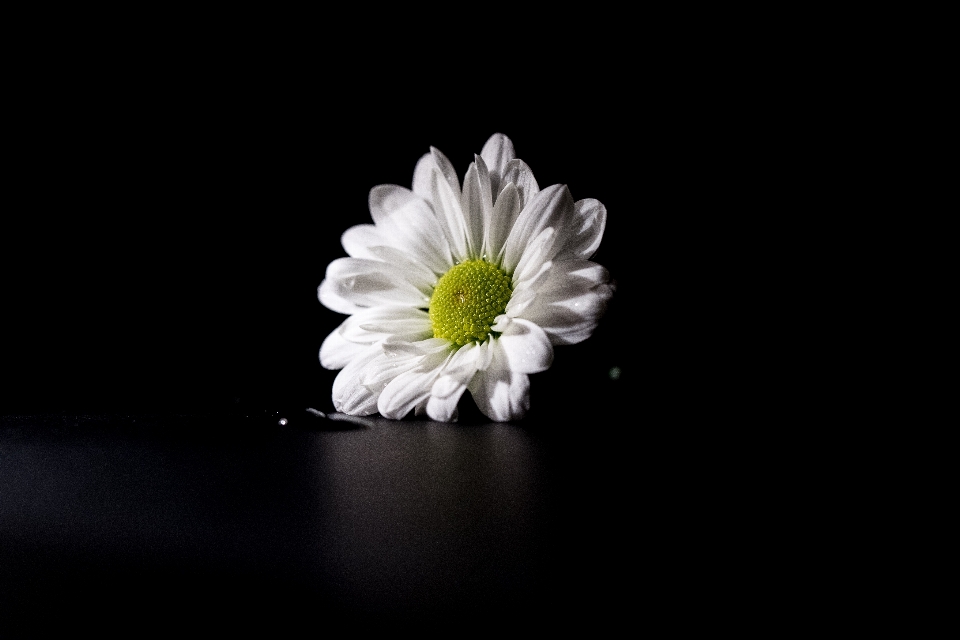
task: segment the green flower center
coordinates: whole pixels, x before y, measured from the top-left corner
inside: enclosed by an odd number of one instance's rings
[[[435,337],[448,339],[460,347],[472,342],[483,342],[491,332],[490,326],[496,317],[504,312],[512,293],[510,277],[497,267],[481,259],[464,261],[453,267],[439,279],[429,304],[429,313]]]

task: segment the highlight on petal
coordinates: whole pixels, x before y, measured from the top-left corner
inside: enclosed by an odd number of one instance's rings
[[[344,297],[339,294],[339,290],[335,282],[328,279],[323,279],[318,287],[318,298],[321,303],[329,309],[338,313],[347,314],[357,313],[365,308]]]
[[[530,406],[529,390],[530,386],[529,375],[512,371],[508,368],[493,366],[476,374],[468,385],[470,393],[481,412],[491,420],[499,422],[515,421],[523,418]]]
[[[539,234],[533,239],[525,250],[514,270],[512,279],[515,292],[518,287],[531,285],[533,280],[544,273],[544,267],[552,262],[548,258],[554,254],[553,248],[556,242],[557,233],[552,226],[541,230]]]
[[[545,331],[529,320],[516,318],[510,319],[507,323],[499,322],[498,327],[506,324],[500,337],[494,340],[499,349],[499,353],[512,371],[523,373],[536,373],[548,369],[552,363],[554,354],[552,344]]]
[[[540,189],[531,169],[526,163],[519,159],[514,159],[508,162],[503,172],[498,190],[494,192],[498,197],[507,184],[514,183],[520,197],[521,208],[529,202],[539,193]]]
[[[409,190],[395,185],[379,185],[371,189],[368,199],[370,210],[380,236],[390,246],[400,249],[417,259],[436,274],[443,274],[452,264],[451,252],[441,222],[434,211],[432,204]]]
[[[493,257],[496,264],[500,265],[503,257],[505,242],[521,210],[521,200],[515,185],[511,182],[506,185],[496,200],[488,223],[484,231],[484,239],[481,251],[482,255]]]
[[[361,310],[353,314],[342,322],[321,344],[320,359],[322,366],[329,369],[341,369],[361,351],[371,344],[389,339],[395,340],[418,340],[426,338],[432,339],[432,331],[429,318],[424,311],[403,307],[376,307]]]
[[[395,271],[427,297],[431,295],[437,280],[437,275],[428,267],[414,257],[399,249],[389,246],[374,246],[369,249],[370,256],[389,265],[391,270]]]
[[[341,243],[344,248],[350,257],[361,258],[375,258],[370,249],[373,247],[387,243],[374,224],[360,224],[349,228],[341,235]]]
[[[577,228],[570,240],[567,248],[576,258],[589,259],[598,249],[602,239],[605,228],[607,211],[603,204],[593,198],[577,201],[575,204]]]
[[[464,346],[457,351],[447,364],[432,386],[429,400],[426,406],[426,411],[431,419],[446,422],[455,420],[457,415],[457,405],[468,384],[484,361],[484,353],[488,348],[488,342],[479,345],[475,343]]]
[[[514,146],[510,138],[499,132],[490,137],[484,145],[480,155],[488,168],[491,182],[492,192],[497,195],[500,191],[499,187],[508,162],[516,158]]]
[[[446,156],[437,149],[431,146],[430,150],[436,166],[440,173],[446,181],[455,196],[459,199],[460,193],[460,185],[457,174],[452,164]]]
[[[392,357],[408,355],[418,355],[423,356],[451,350],[451,343],[447,340],[439,338],[430,338],[412,342],[401,339],[396,339],[392,337],[384,341],[383,346],[384,353]]]
[[[609,282],[609,272],[601,265],[585,260],[576,260],[556,263],[545,280],[538,288],[535,298],[518,315],[543,329],[555,345],[576,344],[588,338],[593,332],[606,310],[607,304],[613,292]]]
[[[506,315],[511,318],[524,317],[524,310],[535,302],[543,284],[550,276],[553,266],[551,260],[541,264],[539,270],[535,272],[531,270],[518,279],[515,273],[513,294],[505,309]]]
[[[394,319],[377,322],[369,322],[359,325],[359,329],[375,335],[380,335],[407,340],[423,340],[432,336],[432,328],[428,318],[405,318],[403,319]],[[425,316],[425,312],[418,312]]]
[[[420,291],[411,283],[404,279],[402,274],[391,269],[389,264],[380,261],[356,258],[339,258],[328,265],[325,282],[335,301],[345,300],[361,307],[368,307],[380,305],[406,305],[414,307],[425,307],[430,298]]]
[[[401,374],[413,368],[422,361],[423,356],[419,354],[409,353],[399,357],[384,351],[371,360],[363,369],[358,376],[358,382],[372,392],[378,399],[384,388],[393,380]]]
[[[431,146],[430,153],[426,154],[420,158],[414,170],[413,185],[413,192],[429,202],[433,202],[432,173],[437,170],[458,199],[460,195],[460,187],[458,178],[455,170],[446,156],[437,149]]]
[[[429,209],[429,204],[409,189],[396,185],[384,184],[373,187],[370,191],[368,197],[368,205],[375,224],[383,224],[391,215],[408,208],[418,208],[425,211]]]
[[[324,368],[332,370],[342,369],[365,350],[369,345],[365,343],[354,342],[347,339],[343,336],[341,329],[342,325],[338,329],[330,333],[321,345],[319,356],[321,364]]]
[[[377,412],[377,395],[359,382],[360,375],[368,364],[383,352],[377,343],[369,346],[342,369],[335,379],[333,384],[332,399],[334,406],[337,411],[351,415],[371,415]]]
[[[451,353],[441,352],[427,356],[414,368],[399,375],[388,383],[380,394],[377,403],[378,412],[386,418],[401,419],[407,415],[422,401],[427,401],[433,384],[443,367],[444,363],[452,357]]]
[[[438,169],[436,162],[432,154],[428,153],[420,157],[415,167],[412,185],[412,191],[426,201],[432,203],[432,177],[434,170]]]
[[[471,164],[465,177],[461,197],[461,209],[464,216],[468,248],[468,252],[471,258],[480,257],[485,236],[484,229],[489,226],[493,211],[493,204],[490,183],[490,177],[483,159],[479,156],[475,156],[475,162]]]
[[[551,227],[555,229],[560,237],[557,242],[558,247],[564,245],[563,234],[569,233],[570,224],[575,215],[574,202],[566,185],[554,185],[539,192],[524,208],[520,213],[505,243],[503,261],[503,267],[509,274],[515,269],[527,248],[545,228]],[[552,255],[548,252],[544,257],[545,261],[551,259]]]
[[[469,257],[468,244],[468,232],[464,215],[461,209],[459,187],[455,192],[439,172],[435,170],[433,174],[431,186],[433,197],[433,204],[451,250],[455,263],[465,260]]]
[[[381,305],[359,311],[343,322],[337,330],[347,340],[367,344],[389,339],[418,340],[423,335],[432,333],[429,317],[426,312],[406,306],[391,306]]]

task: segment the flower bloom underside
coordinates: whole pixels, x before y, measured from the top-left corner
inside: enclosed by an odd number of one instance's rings
[[[458,403],[467,389],[482,413],[495,422],[521,419],[529,408],[530,375],[547,369],[552,364],[554,346],[580,343],[592,334],[612,293],[607,269],[589,260],[600,245],[606,221],[606,209],[597,199],[574,200],[565,184],[540,189],[529,167],[515,156],[512,140],[497,133],[488,140],[460,182],[449,160],[434,147],[416,163],[412,188],[383,184],[372,189],[368,200],[373,223],[349,227],[340,240],[349,257],[332,261],[318,289],[319,301],[332,310],[350,316],[322,342],[319,361],[327,369],[342,369],[334,381],[332,399],[336,410],[351,415],[380,415],[400,420],[412,411],[438,421],[456,421]]]

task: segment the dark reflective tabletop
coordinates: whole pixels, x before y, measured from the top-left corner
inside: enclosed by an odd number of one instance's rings
[[[287,621],[315,618],[370,624],[433,625],[449,619],[494,626],[509,620],[534,624],[545,616],[584,615],[620,586],[610,583],[610,563],[626,560],[614,546],[625,526],[624,515],[610,508],[612,472],[600,461],[609,443],[573,435],[592,425],[582,420],[574,431],[543,424],[447,423],[315,415],[303,410],[281,416],[141,415],[25,415],[0,418],[0,596],[7,610],[47,625],[49,610],[109,621],[117,610],[149,617],[194,613],[207,620],[218,611],[229,611],[235,623],[237,611],[276,615]]]

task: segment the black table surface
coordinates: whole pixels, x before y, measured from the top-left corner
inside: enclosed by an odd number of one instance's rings
[[[66,412],[0,416],[0,596],[8,623],[13,613],[34,630],[67,620],[110,626],[121,612],[159,623],[191,615],[218,626],[244,624],[251,617],[285,622],[315,620],[425,627],[453,620],[468,627],[533,624],[560,617],[591,619],[625,587],[610,578],[615,564],[627,561],[617,542],[632,519],[626,504],[610,504],[624,468],[608,465],[611,421],[596,423],[588,416],[564,425],[550,419],[491,424],[475,418],[459,423],[352,417],[299,410],[258,414],[71,414]]]

